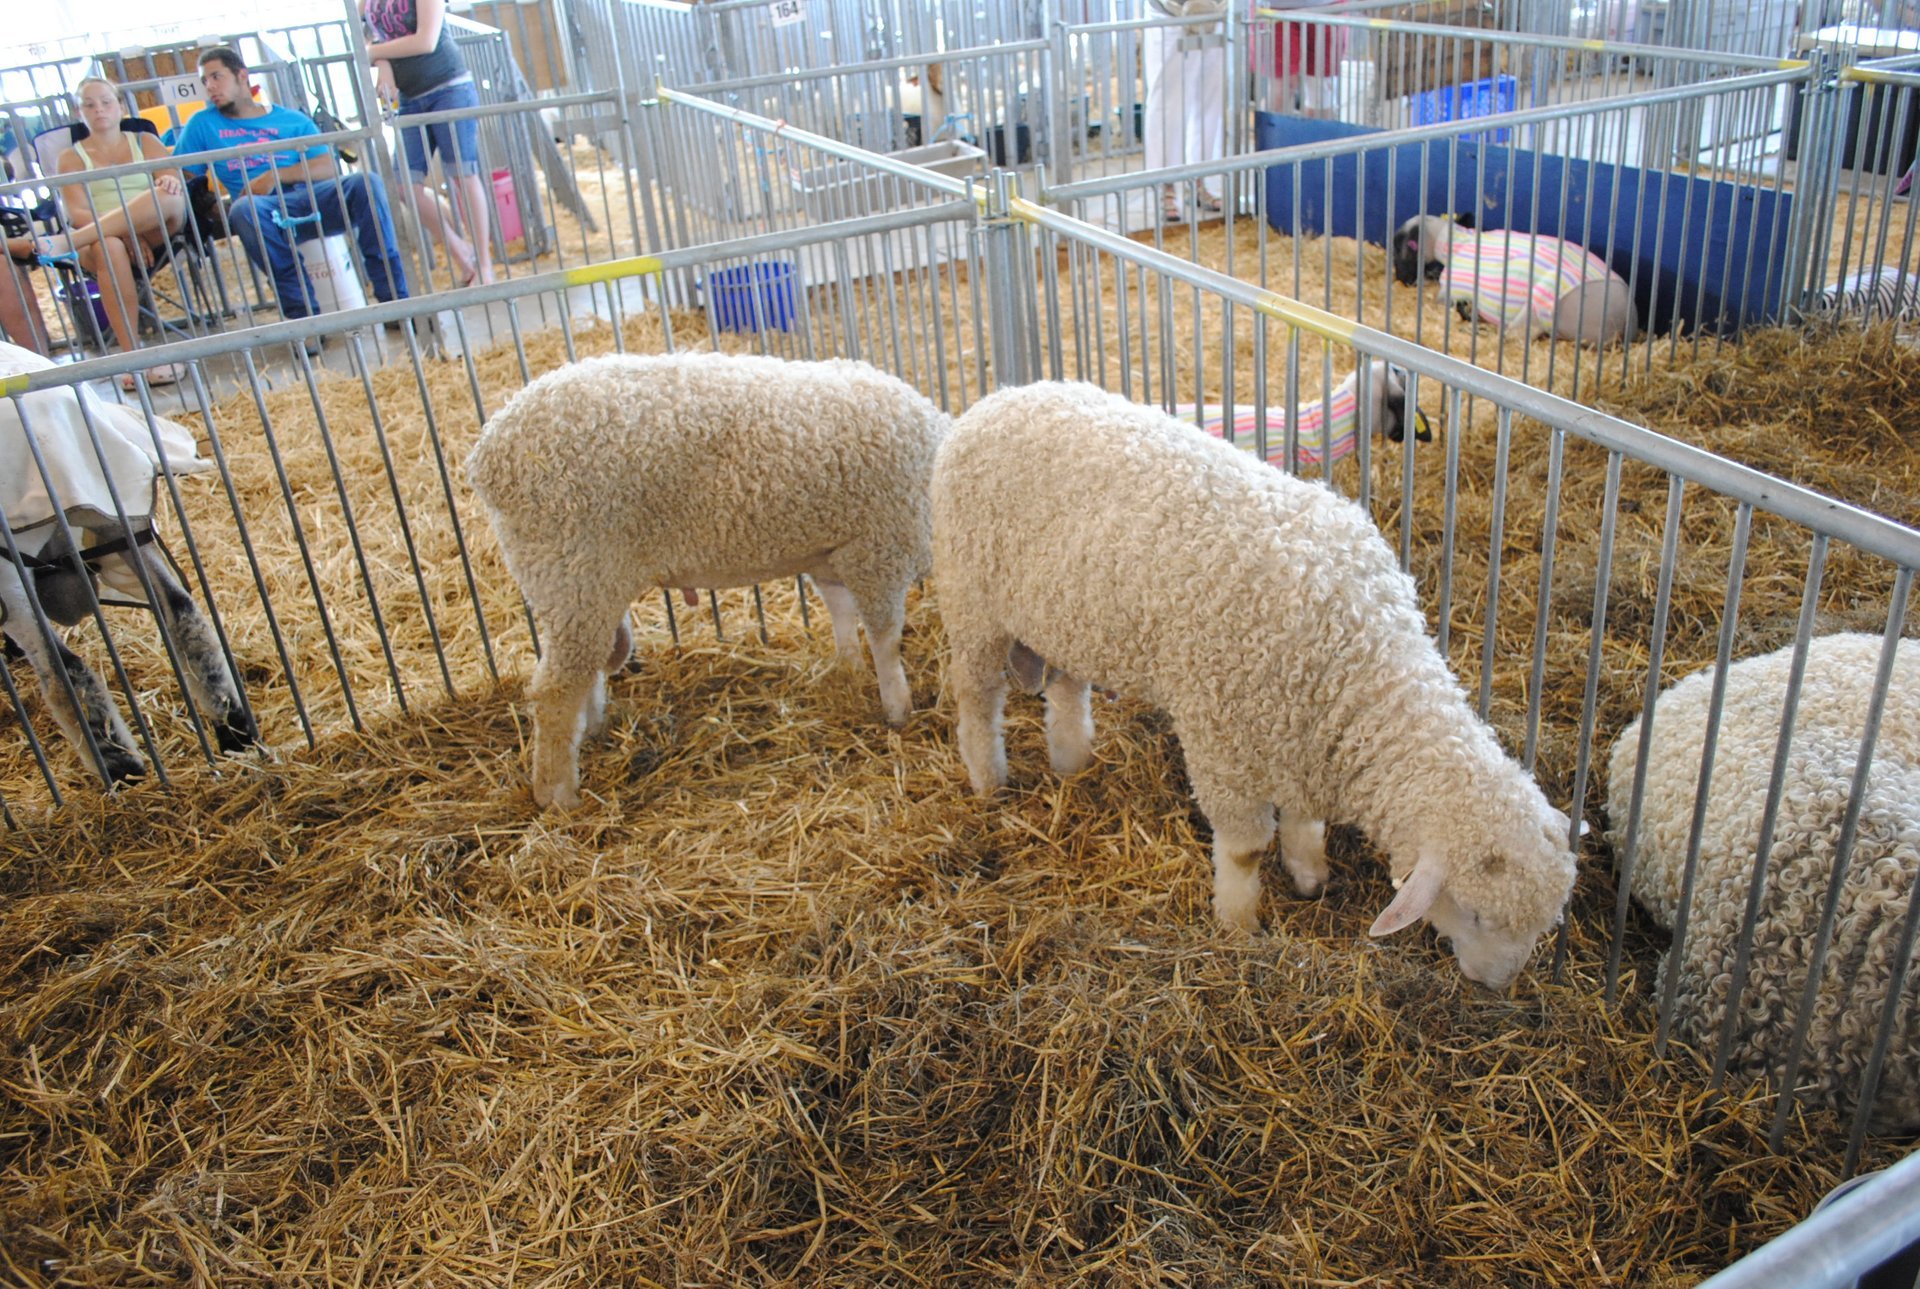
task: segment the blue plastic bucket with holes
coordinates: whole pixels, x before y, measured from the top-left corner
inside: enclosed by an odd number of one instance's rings
[[[797,268],[790,260],[756,261],[740,267],[708,274],[705,280],[710,315],[718,329],[735,331],[789,330],[794,316],[794,282]]]
[[[74,278],[55,286],[54,295],[68,310],[75,332],[85,339],[102,344],[111,333],[108,312],[98,284],[88,278]]]
[[[1493,77],[1410,95],[1410,123],[1417,126],[1470,118],[1490,116],[1513,111],[1517,101],[1517,77],[1500,73]],[[1482,143],[1507,143],[1511,131],[1501,128],[1483,132],[1475,137]]]

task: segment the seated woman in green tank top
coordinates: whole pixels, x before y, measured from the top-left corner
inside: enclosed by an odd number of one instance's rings
[[[156,138],[120,129],[125,109],[115,85],[94,76],[80,82],[77,93],[87,137],[61,154],[57,162],[57,174],[74,177],[60,189],[67,233],[38,239],[15,239],[27,245],[8,249],[46,254],[76,253],[83,268],[99,282],[110,325],[122,351],[130,353],[138,347],[136,274],[145,271],[170,235],[182,228],[188,213],[183,179],[177,167],[91,180],[78,178],[89,170],[168,156],[168,151]],[[171,363],[148,369],[151,384],[173,384],[181,375]],[[130,374],[122,378],[123,389],[133,390],[135,382]]]

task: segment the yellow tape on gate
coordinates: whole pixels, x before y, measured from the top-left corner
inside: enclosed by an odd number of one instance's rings
[[[565,271],[564,280],[568,286],[586,286],[630,277],[663,272],[663,262],[656,256],[632,256],[597,264],[578,267]]]
[[[1329,312],[1271,292],[1264,292],[1252,305],[1258,312],[1330,339],[1351,343],[1359,323]]]
[[[29,384],[28,374],[22,373],[0,378],[0,397],[12,397],[18,395],[23,395],[28,392]]]

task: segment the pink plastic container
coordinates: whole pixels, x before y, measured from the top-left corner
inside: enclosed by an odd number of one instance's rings
[[[511,170],[501,169],[492,172],[493,197],[501,242],[511,242],[523,237],[524,230]]]

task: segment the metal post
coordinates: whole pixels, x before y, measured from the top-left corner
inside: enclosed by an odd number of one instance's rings
[[[1053,24],[1050,45],[1044,56],[1042,77],[1050,106],[1047,144],[1045,158],[1057,183],[1071,183],[1073,154],[1080,143],[1072,127],[1072,108],[1081,88],[1081,78],[1069,78],[1071,50],[1067,24],[1063,20]],[[1069,91],[1063,94],[1058,87],[1063,82]],[[1090,110],[1083,114],[1083,127]]]
[[[985,216],[978,232],[984,259],[993,376],[996,387],[1003,388],[1031,383],[1038,368],[1038,338],[1029,307],[1033,288],[1033,247],[1027,224],[1012,213],[1012,202],[1017,196],[1017,175],[1002,168],[989,175]]]

